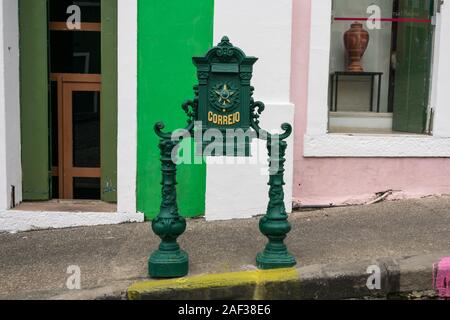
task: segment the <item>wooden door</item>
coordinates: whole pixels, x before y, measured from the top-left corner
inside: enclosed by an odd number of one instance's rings
[[[57,84],[53,87],[58,92],[53,94],[57,102],[56,115],[58,124],[57,147],[59,151],[54,160],[53,176],[58,180],[58,188],[59,199],[78,199],[95,200],[101,198],[101,140],[100,136],[101,116],[100,102],[101,98],[101,79],[99,75],[54,74],[51,79]]]
[[[64,174],[62,182],[63,188],[63,198],[68,199],[101,199],[100,190],[101,167],[100,150],[100,97],[101,85],[98,83],[64,83],[63,88],[63,168]]]

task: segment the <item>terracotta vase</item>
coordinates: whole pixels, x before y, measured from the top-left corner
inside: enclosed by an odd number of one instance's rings
[[[344,35],[344,42],[348,57],[348,62],[347,71],[356,72],[363,72],[364,70],[361,63],[361,60],[368,46],[370,38],[369,37],[369,33],[363,28],[363,24],[359,22],[354,22],[351,27]]]

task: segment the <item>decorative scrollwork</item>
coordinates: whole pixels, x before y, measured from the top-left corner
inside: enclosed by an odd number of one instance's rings
[[[253,122],[257,125],[259,125],[260,121],[259,118],[260,120],[261,115],[265,109],[265,104],[261,102],[254,102],[251,108]]]
[[[280,134],[276,135],[271,134],[259,126],[261,114],[265,109],[265,104],[261,102],[254,102],[253,97],[251,100],[251,127],[256,131],[258,138],[266,140],[274,139],[275,137],[280,140],[284,140],[288,138],[292,134],[293,130],[292,125],[286,123],[282,123],[281,128],[284,132]]]
[[[188,123],[194,122],[197,116],[198,108],[198,100],[190,100],[183,103],[182,108],[188,117]]]
[[[284,133],[279,135],[280,140],[284,140],[286,139],[292,134],[293,130],[292,125],[288,123],[283,123],[281,127],[281,128],[284,132]]]
[[[195,123],[194,123],[197,116],[198,108],[198,97],[194,100],[189,100],[182,104],[182,108],[188,117],[188,126],[184,130],[191,133],[194,129]],[[173,136],[173,132],[162,132],[165,128],[165,124],[163,122],[159,122],[155,124],[154,129],[155,133],[163,140],[172,140]],[[178,139],[180,140],[184,137],[177,135]]]
[[[198,78],[201,79],[208,79],[209,77],[209,72],[198,72]]]
[[[166,133],[162,131],[165,129],[165,125],[163,122],[159,122],[155,124],[154,129],[155,133],[162,139],[166,140],[170,140],[172,135],[172,133]]]
[[[253,73],[241,73],[240,77],[242,78],[240,79],[247,80],[251,80],[253,75],[251,74]]]
[[[260,120],[259,120],[263,111],[265,110],[265,106],[264,103],[260,102],[254,102],[253,98],[251,99],[251,103],[250,112],[251,110],[250,119],[251,127],[255,130],[257,137],[261,139],[266,140],[270,137],[270,134],[259,126]]]
[[[230,43],[230,41],[228,37],[224,36],[221,41],[217,47],[217,49],[216,53],[218,57],[226,58],[230,58],[235,54],[235,50],[234,46]]]

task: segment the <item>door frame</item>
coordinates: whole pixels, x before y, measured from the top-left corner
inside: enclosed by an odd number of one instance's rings
[[[49,114],[49,71],[47,57],[48,31],[51,27],[62,28],[57,25],[50,26],[48,19],[47,6],[47,0],[19,0],[19,27],[21,52],[20,56],[21,90],[21,125],[23,189],[23,199],[31,201],[45,201],[51,199],[50,189],[53,172],[51,165],[50,153]],[[102,161],[101,194],[102,200],[108,202],[117,202],[117,157],[118,111],[117,103],[118,87],[117,83],[118,79],[118,0],[101,0],[101,64],[102,74],[105,79],[102,83],[101,112],[104,116],[101,126],[101,157]],[[84,25],[89,29],[96,26]]]
[[[70,74],[54,73],[50,75],[50,81],[57,81],[58,127],[58,146],[59,150],[58,157],[58,167],[52,167],[52,177],[59,177],[59,191],[60,199],[73,199],[73,177],[86,177],[101,178],[102,168],[77,168],[73,167],[73,154],[72,99],[71,93],[75,91],[99,91],[101,94],[101,75],[93,74]]]
[[[63,103],[61,107],[63,110],[63,132],[62,130],[63,140],[63,163],[64,168],[62,168],[63,174],[61,183],[62,181],[63,189],[63,199],[73,199],[74,195],[73,184],[73,179],[77,177],[84,178],[101,178],[101,168],[81,168],[75,167],[73,155],[73,145],[74,141],[73,136],[73,92],[82,91],[101,92],[101,84],[93,82],[86,83],[64,82],[63,85]]]

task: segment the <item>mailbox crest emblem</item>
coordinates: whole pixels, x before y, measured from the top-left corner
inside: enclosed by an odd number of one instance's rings
[[[213,85],[210,91],[210,100],[213,106],[216,110],[224,113],[229,112],[233,110],[238,106],[240,93],[237,85],[229,80],[225,82],[221,82]]]

